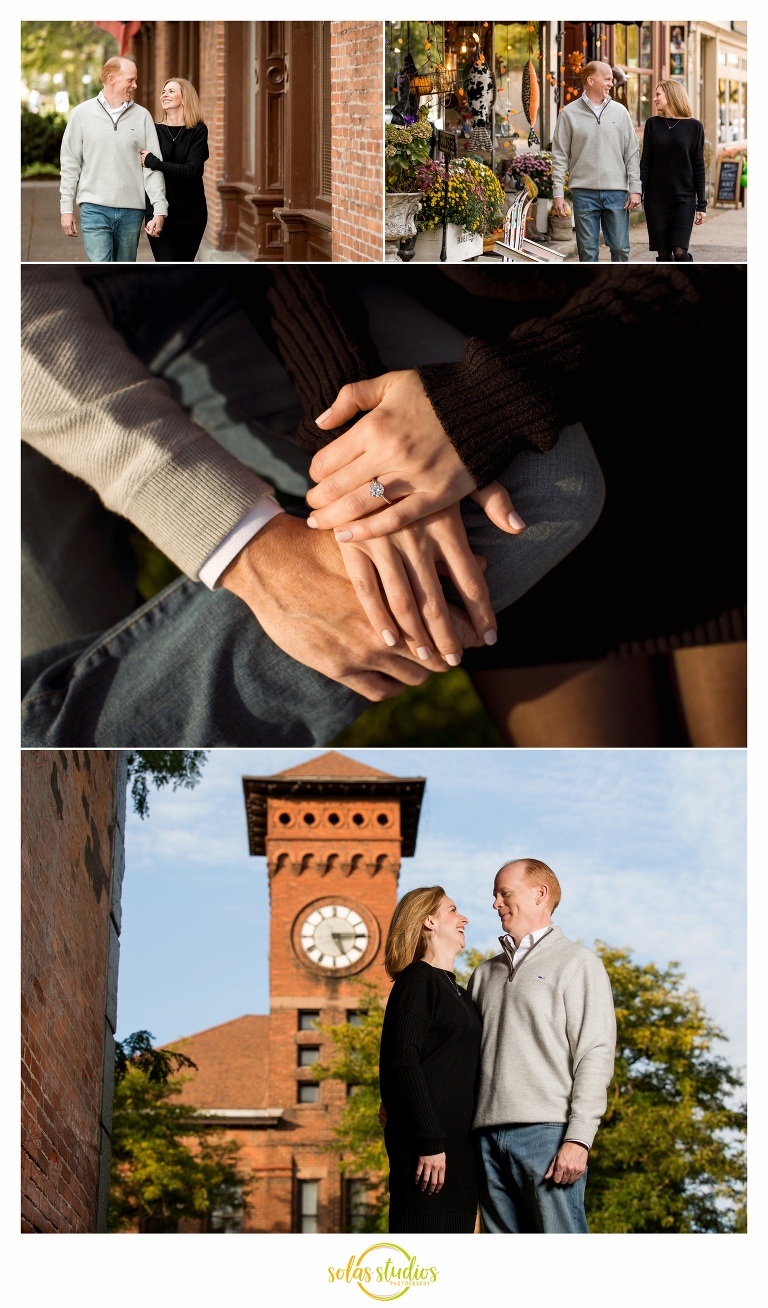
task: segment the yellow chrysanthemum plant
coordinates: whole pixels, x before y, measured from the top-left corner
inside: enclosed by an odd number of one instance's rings
[[[501,228],[503,221],[505,194],[496,176],[480,159],[470,155],[450,162],[446,218],[449,223],[456,224],[470,232],[486,235]],[[437,163],[427,162],[417,169],[418,188],[423,190],[421,206],[416,219],[418,229],[422,231],[433,230],[442,224],[445,196],[445,168]]]

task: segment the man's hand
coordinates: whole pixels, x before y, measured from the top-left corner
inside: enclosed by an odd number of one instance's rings
[[[340,553],[331,533],[308,532],[303,521],[281,514],[269,521],[236,557],[221,576],[222,585],[240,597],[250,607],[268,636],[289,656],[375,702],[396,696],[408,685],[422,685],[439,660],[423,663],[412,658],[401,641],[398,650],[389,649],[374,635],[346,573]]]
[[[162,232],[164,221],[164,215],[155,215],[146,225],[146,231],[149,236],[159,236]]]
[[[587,1147],[575,1141],[566,1140],[559,1149],[545,1176],[545,1180],[553,1179],[554,1184],[563,1185],[572,1184],[580,1179],[586,1169],[588,1154]]]
[[[418,1156],[415,1184],[420,1185],[420,1189],[430,1194],[439,1192],[444,1183],[446,1168],[446,1156],[444,1152],[435,1155],[429,1156]]]
[[[562,217],[570,217],[570,208],[564,197],[558,197],[554,199],[554,206],[557,216]]]
[[[629,210],[630,212],[640,208],[642,198],[640,193],[629,193],[627,201],[625,204],[624,208]]]
[[[67,236],[72,237],[77,237],[77,227],[75,218],[73,213],[61,213],[61,225],[63,233]]]

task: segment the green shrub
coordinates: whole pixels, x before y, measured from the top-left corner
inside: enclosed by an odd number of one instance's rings
[[[63,115],[55,114],[48,115],[34,114],[25,109],[21,112],[21,161],[22,171],[36,164],[45,164],[55,167],[57,172],[60,159],[61,143],[67,121]]]

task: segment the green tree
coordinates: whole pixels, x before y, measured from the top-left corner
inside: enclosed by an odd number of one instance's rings
[[[32,87],[47,75],[51,79],[57,74],[63,74],[64,81],[56,86],[46,82],[46,89],[67,89],[71,103],[79,102],[91,95],[96,95],[100,89],[98,74],[104,62],[109,58],[119,53],[115,38],[92,22],[46,21],[26,21],[21,23],[21,70],[27,85]],[[89,74],[93,80],[89,83],[82,83],[83,74]]]
[[[180,787],[193,789],[201,779],[203,767],[209,751],[198,749],[194,750],[136,750],[127,752],[128,777],[134,810],[143,820],[149,813],[149,784],[151,780],[158,790],[170,783],[174,791]]]
[[[715,1042],[725,1038],[706,1012],[697,992],[684,986],[685,977],[675,961],[663,969],[654,964],[640,965],[631,960],[631,951],[597,942],[595,947],[610,976],[616,1010],[618,1038],[614,1077],[609,1090],[607,1111],[590,1154],[587,1205],[590,1228],[596,1232],[728,1232],[745,1230],[745,1155],[746,1109],[733,1098],[743,1083],[736,1071],[712,1049]]]
[[[180,1219],[204,1219],[217,1210],[236,1214],[245,1207],[248,1180],[238,1167],[239,1143],[220,1139],[222,1129],[195,1120],[193,1107],[175,1102],[189,1076],[178,1074],[181,1068],[197,1068],[187,1056],[173,1049],[153,1050],[150,1033],[140,1030],[118,1045],[116,1053],[112,1143],[112,1168],[108,1231],[125,1232],[139,1227],[146,1231],[175,1231]]]
[[[712,1046],[725,1038],[706,1012],[697,992],[684,986],[685,978],[675,961],[663,969],[654,964],[640,965],[632,961],[631,950],[595,943],[611,980],[617,1017],[617,1051],[614,1076],[608,1094],[608,1106],[590,1156],[586,1207],[592,1232],[623,1233],[739,1232],[746,1229],[745,1107],[733,1100],[743,1081]],[[314,1070],[319,1079],[331,1078],[361,1087],[349,1100],[336,1134],[344,1171],[364,1172],[370,1177],[375,1195],[369,1230],[387,1229],[386,1156],[379,1122],[378,1054],[384,1009],[375,988],[366,985],[361,1026],[338,1025],[323,1029],[334,1045],[332,1057]],[[496,953],[467,949],[457,959],[456,977],[465,984],[477,964]]]

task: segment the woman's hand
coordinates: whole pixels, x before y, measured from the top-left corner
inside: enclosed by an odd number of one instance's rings
[[[694,225],[699,226],[703,224],[706,218],[706,212],[696,210],[694,218]]]
[[[382,1101],[380,1105],[378,1113],[378,1119],[380,1124],[382,1128],[385,1128],[387,1124],[387,1113]]]
[[[334,428],[350,420],[360,410],[370,411],[349,430],[313,457],[309,472],[317,484],[306,496],[313,513],[307,523],[312,527],[336,529],[337,539],[360,541],[382,536],[456,503],[477,488],[439,422],[416,371],[389,372],[373,380],[343,386],[334,404],[316,422],[323,429]],[[508,505],[502,521],[493,520],[506,531],[519,532],[525,525],[504,492]],[[376,478],[383,484],[385,499],[398,502],[382,509],[382,500],[370,495],[370,483]]]
[[[460,664],[463,649],[469,645],[493,644],[496,640],[497,625],[484,577],[485,561],[472,554],[457,504],[380,539],[340,544],[343,561],[359,600],[377,636],[390,648],[398,643],[398,627],[411,653],[437,671]],[[437,569],[450,578],[466,609],[466,614],[446,602]]]
[[[159,236],[162,232],[164,221],[164,215],[155,215],[146,225],[145,230],[149,236]]]
[[[438,1193],[445,1181],[446,1165],[446,1156],[444,1152],[431,1156],[419,1156],[417,1163],[415,1182],[421,1189],[429,1194]]]

